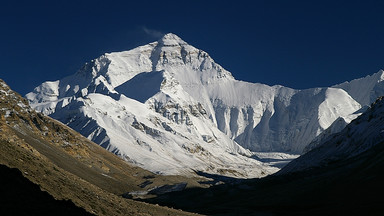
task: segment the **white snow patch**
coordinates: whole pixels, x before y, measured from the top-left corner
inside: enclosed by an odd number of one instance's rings
[[[342,117],[348,120],[348,115],[353,113],[361,108],[361,105],[352,98],[348,93],[341,89],[333,88],[328,88],[326,91],[326,97],[324,101],[320,104],[318,113],[319,123],[323,130],[324,129],[328,128],[338,117]]]

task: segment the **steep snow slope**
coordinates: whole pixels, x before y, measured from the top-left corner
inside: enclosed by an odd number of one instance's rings
[[[309,151],[322,144],[322,142],[328,138],[330,136],[341,131],[343,129],[354,119],[362,113],[355,113],[357,114],[352,114],[345,118],[344,117],[340,117],[333,122],[329,127],[317,136],[304,148],[303,153],[307,153]]]
[[[281,86],[272,86],[235,80],[231,74],[215,62],[207,53],[188,44],[174,34],[167,34],[158,41],[125,52],[108,53],[88,63],[75,74],[57,81],[43,83],[26,96],[35,109],[58,119],[109,150],[150,170],[165,173],[177,173],[192,169],[231,174],[234,170],[241,171],[236,176],[259,176],[276,170],[261,170],[262,164],[247,157],[252,155],[249,151],[277,151],[293,153],[301,153],[306,145],[329,126],[339,117],[345,117],[360,109],[362,105],[349,95],[356,87],[362,88],[368,82],[375,88],[381,89],[380,80],[364,78],[349,88],[318,88],[303,90],[296,90]],[[381,77],[381,71],[372,77]]]
[[[50,115],[68,125],[102,146],[126,159],[154,172],[169,174],[181,173],[188,174],[196,170],[245,177],[260,177],[277,170],[249,157],[251,153],[240,146],[220,131],[209,117],[205,108],[184,90],[174,75],[176,69],[166,69],[162,67],[167,64],[177,66],[188,62],[188,69],[192,71],[199,70],[210,60],[207,54],[188,45],[176,36],[169,33],[160,41],[126,52],[107,54],[85,65],[79,72],[74,75],[55,82],[47,82],[36,88],[34,92],[26,95],[36,109]],[[217,78],[214,70],[211,74],[201,74],[201,79],[211,80]],[[222,69],[221,78],[233,79],[228,72]],[[184,53],[183,58],[174,57],[174,51]]]
[[[340,132],[329,136],[321,142],[318,146],[307,153],[294,160],[281,170],[278,172],[281,174],[306,170],[316,167],[320,167],[340,161],[349,159],[363,153],[377,145],[382,145],[384,141],[384,126],[383,122],[384,116],[384,98],[380,97],[369,109],[350,123]]]
[[[383,95],[384,95],[384,83],[382,82],[384,79],[384,71],[380,69],[380,71],[372,75],[369,75],[363,78],[353,80],[349,82],[345,82],[334,86],[332,87],[344,89],[346,91],[358,102],[363,105],[369,105],[374,102],[377,98]]]

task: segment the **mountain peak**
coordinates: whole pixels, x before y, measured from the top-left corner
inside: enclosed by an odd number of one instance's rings
[[[167,33],[159,40],[159,44],[160,43],[165,46],[178,46],[184,45],[188,44],[184,41],[178,36],[172,33]]]

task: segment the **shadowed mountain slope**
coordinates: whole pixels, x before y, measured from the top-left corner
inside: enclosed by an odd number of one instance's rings
[[[93,215],[76,206],[70,201],[56,200],[46,192],[42,191],[38,185],[34,184],[22,175],[22,174],[19,170],[10,168],[4,165],[0,165],[0,194],[1,205],[0,214],[3,215],[71,215],[75,216],[76,215],[80,216]]]

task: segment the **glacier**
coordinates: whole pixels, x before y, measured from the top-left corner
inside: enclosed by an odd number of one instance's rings
[[[261,161],[255,152],[280,152],[292,154],[301,154],[310,142],[340,118],[349,121],[357,117],[357,112],[372,102],[384,92],[383,81],[384,74],[382,70],[372,75],[329,87],[299,90],[277,85],[273,86],[236,80],[231,73],[219,65],[204,51],[190,45],[174,34],[168,33],[157,41],[128,51],[107,53],[87,63],[76,73],[60,80],[44,82],[25,96],[33,108],[66,124],[103,147],[129,161],[154,172],[164,174],[188,174],[199,171],[246,178],[264,176],[275,172],[279,169]]]

